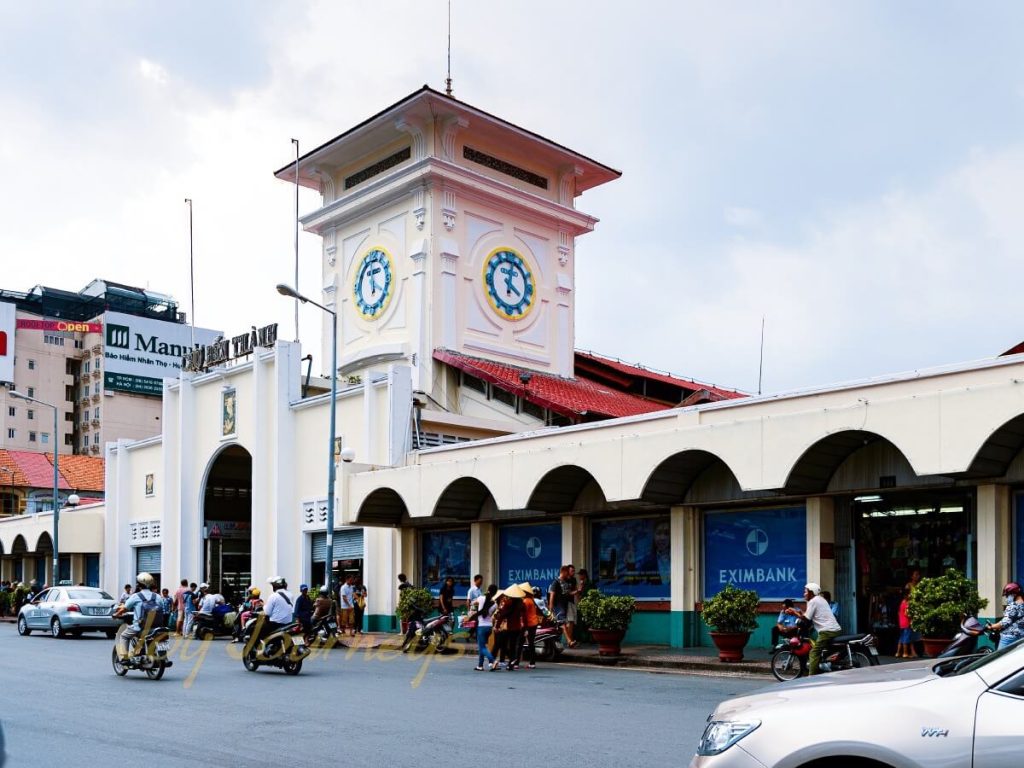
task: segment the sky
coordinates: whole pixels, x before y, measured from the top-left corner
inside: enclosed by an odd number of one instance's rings
[[[576,207],[601,219],[594,232],[576,240],[577,347],[723,386],[757,391],[762,317],[765,328],[762,390],[769,393],[986,358],[1024,340],[1017,293],[1024,249],[1024,108],[1023,5],[1009,2],[608,2],[597,0],[452,1],[452,71],[456,97],[623,171],[623,178],[578,197]],[[277,321],[285,339],[293,335],[292,304],[273,292],[276,282],[293,282],[294,189],[271,175],[293,157],[292,137],[311,149],[426,84],[444,90],[448,8],[445,0],[138,2],[0,0],[0,287],[22,291],[39,284],[77,290],[98,276],[173,295],[189,310],[188,198],[193,198],[197,325],[234,332]],[[300,291],[318,296],[321,252],[318,236],[300,235]],[[300,336],[317,355],[321,320],[312,307],[302,313]],[[315,210],[320,196],[303,189],[299,210]]]

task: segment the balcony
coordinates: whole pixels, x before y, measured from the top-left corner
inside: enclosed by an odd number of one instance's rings
[[[98,368],[94,368],[91,373],[92,379],[96,380],[100,379],[102,375],[102,370]]]
[[[80,402],[82,406],[88,406],[90,402],[90,395],[86,393],[81,395]]]
[[[92,444],[90,447],[90,452],[95,453],[99,453],[101,448],[101,446],[97,444]]]
[[[102,344],[98,343],[92,346],[91,350],[93,354],[102,354]]]
[[[94,426],[99,426],[101,422],[100,418],[96,417],[91,420],[91,424]]]
[[[93,392],[91,396],[92,403],[96,403],[100,402],[101,398],[101,393],[97,392]]]

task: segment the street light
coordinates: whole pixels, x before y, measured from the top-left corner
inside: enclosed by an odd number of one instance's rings
[[[329,432],[327,509],[326,532],[326,582],[329,594],[333,594],[334,587],[333,572],[333,544],[336,472],[334,459],[336,431],[337,363],[337,313],[313,300],[298,293],[296,289],[284,284],[277,284],[276,291],[283,296],[296,299],[302,303],[312,304],[331,315],[332,327],[332,336],[331,351],[332,355],[331,372],[331,387]]]
[[[58,448],[59,444],[58,423],[58,406],[39,400],[14,390],[9,391],[11,397],[51,408],[54,416],[53,447],[53,544],[52,586],[56,586],[59,580],[59,540],[58,536],[59,526],[59,495]]]

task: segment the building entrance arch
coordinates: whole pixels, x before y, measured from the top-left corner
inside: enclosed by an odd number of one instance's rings
[[[241,595],[252,582],[251,536],[252,524],[252,455],[239,445],[229,445],[213,458],[208,469],[202,495],[203,537],[203,578],[213,590],[218,590],[229,600]]]

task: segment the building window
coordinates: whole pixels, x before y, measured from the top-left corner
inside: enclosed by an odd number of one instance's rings
[[[16,408],[12,406],[10,406],[8,410],[10,418],[11,417],[15,417],[16,415]]]
[[[83,349],[84,347],[84,342],[81,340],[76,340],[78,339],[74,340],[74,348],[77,349]]]
[[[462,385],[468,389],[470,389],[485,394],[487,393],[487,386],[486,382],[479,378],[463,372],[462,375]]]
[[[65,385],[65,401],[74,401],[74,393],[75,391],[72,385]]]
[[[492,399],[514,408],[516,403],[516,396],[512,393],[492,385],[491,389],[492,395],[491,394]]]
[[[35,370],[36,366],[36,361],[32,359],[27,360],[28,365],[28,369],[31,370]]]
[[[73,442],[73,435],[71,434],[65,434],[65,445],[71,447],[73,447],[74,443]]]
[[[27,418],[30,420],[34,420],[34,410],[32,409],[28,409],[27,412]]]
[[[545,421],[545,409],[537,404],[521,398],[520,401],[520,412],[529,415],[542,421]]]
[[[30,431],[29,434],[29,442],[36,442],[37,438],[37,433],[34,431]]]
[[[62,336],[54,334],[44,333],[44,343],[63,347],[65,343],[65,338]]]
[[[89,446],[89,442],[88,437],[89,436],[83,437],[82,448],[83,451],[87,451]]]
[[[11,428],[9,428],[7,433],[8,435],[8,439],[14,439],[16,435],[15,429]]]
[[[100,435],[98,432],[94,434],[93,439],[93,444],[98,445],[100,441]]]
[[[101,419],[100,418],[100,408],[98,407],[94,410],[94,414],[93,418],[97,420]]]
[[[99,382],[98,382],[94,384],[93,393],[97,395],[100,394],[100,386]]]
[[[98,354],[95,359],[94,365],[94,369],[97,371],[101,370],[101,358]]]
[[[28,387],[27,389],[27,393],[28,397],[34,397],[35,395],[35,391],[33,387]]]
[[[49,443],[49,433],[41,433],[41,443],[45,445]]]
[[[83,374],[86,374],[90,373],[90,365],[91,365],[89,361],[86,361],[83,366],[82,370]]]

